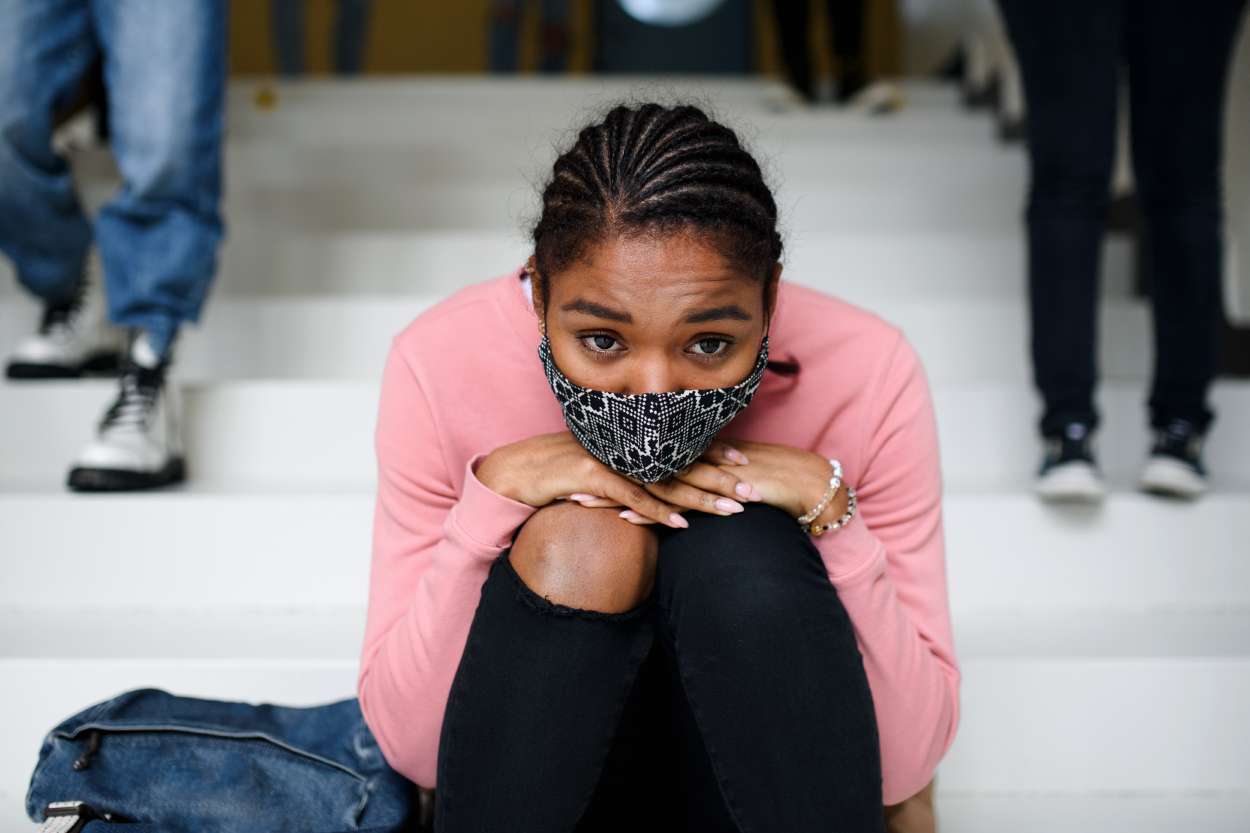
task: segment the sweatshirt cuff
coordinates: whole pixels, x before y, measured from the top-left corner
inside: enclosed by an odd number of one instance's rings
[[[879,561],[885,561],[884,548],[865,523],[858,512],[846,526],[821,536],[815,543],[825,565],[830,579],[835,585],[851,583],[866,573],[876,574],[872,567]]]
[[[491,490],[477,479],[475,471],[486,455],[478,455],[467,462],[463,492],[455,510],[455,524],[467,538],[484,547],[499,551],[510,548],[516,530],[526,522],[537,509],[526,504],[511,500]]]

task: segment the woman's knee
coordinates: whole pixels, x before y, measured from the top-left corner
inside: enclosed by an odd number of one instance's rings
[[[551,602],[571,608],[617,614],[636,608],[648,598],[654,585],[658,547],[656,535],[651,530],[620,519],[617,509],[589,509],[575,504],[557,503],[539,510],[520,531],[509,555],[513,568],[529,589]]]
[[[665,537],[660,547],[659,596],[662,605],[689,608],[696,605],[704,616],[725,616],[740,621],[752,620],[757,627],[765,623],[759,619],[785,618],[809,596],[822,605],[837,599],[819,555],[795,521],[781,510],[765,506],[751,506],[743,513],[727,517],[704,516],[692,519],[690,528]]]

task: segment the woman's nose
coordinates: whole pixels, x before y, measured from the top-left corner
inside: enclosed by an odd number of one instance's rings
[[[640,358],[628,377],[629,393],[633,394],[650,393],[662,393],[680,391],[686,389],[677,370],[667,356],[645,356]]]

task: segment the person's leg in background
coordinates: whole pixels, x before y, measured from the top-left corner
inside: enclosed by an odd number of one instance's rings
[[[153,487],[183,479],[175,406],[164,382],[179,326],[197,319],[214,273],[217,247],[224,231],[217,211],[221,188],[221,153],[226,62],[227,0],[129,0],[123,3],[94,0],[93,15],[103,52],[105,81],[110,97],[110,134],[123,186],[117,197],[98,212],[96,237],[104,268],[111,320],[135,334],[122,375],[119,397],[103,419],[97,439],[81,453],[71,473],[70,486],[85,490],[109,490]]]
[[[571,0],[542,0],[541,6],[542,18],[542,52],[539,64],[539,72],[553,74],[563,72],[566,66],[570,47],[571,13]]]
[[[1093,400],[1096,377],[1096,329],[1101,248],[1115,148],[1117,102],[1126,0],[999,0],[1021,68],[1029,116],[1031,180],[1027,211],[1029,296],[1031,308],[1032,352],[1035,382],[1045,402],[1041,430],[1047,451],[1036,488],[1045,499],[1099,501],[1106,491],[1094,463],[1091,435],[1098,422]]]
[[[13,260],[19,281],[45,304],[39,333],[20,342],[9,362],[6,375],[16,378],[66,377],[117,366],[118,340],[103,324],[102,304],[84,310],[84,264],[93,234],[75,192],[67,162],[52,150],[51,140],[56,114],[73,100],[97,51],[87,0],[13,0],[0,5],[0,249]]]
[[[868,82],[864,58],[864,16],[865,0],[827,0],[831,27],[833,53],[837,63],[838,81],[836,95],[839,102],[845,104],[866,86]]]
[[[518,68],[519,52],[518,43],[523,6],[522,0],[492,0],[489,33],[488,54],[490,71],[497,73],[515,73]]]
[[[809,26],[809,6],[807,0],[774,0],[773,4],[783,59],[789,83],[807,102],[816,101],[816,96],[813,84],[808,38]]]
[[[305,66],[304,55],[304,8],[305,0],[271,0],[271,21],[275,58],[279,74],[289,76],[303,75]]]
[[[1145,218],[1156,347],[1154,381],[1149,403],[1151,426],[1157,431],[1155,446],[1141,478],[1143,489],[1193,498],[1207,490],[1201,456],[1201,444],[1213,416],[1207,404],[1208,389],[1218,369],[1222,314],[1222,216],[1221,183],[1223,116],[1229,65],[1246,0],[1218,0],[1196,5],[1167,0],[1140,0],[1130,5],[1127,22],[1126,53],[1130,71],[1132,150],[1139,201]]]
[[[359,74],[363,67],[369,31],[369,18],[373,0],[338,0],[337,9],[337,16],[334,28],[334,64],[336,73],[342,75],[352,75]]]

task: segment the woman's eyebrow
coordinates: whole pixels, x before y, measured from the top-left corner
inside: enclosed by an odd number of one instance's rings
[[[753,316],[735,303],[723,306],[691,313],[685,317],[683,323],[692,324],[723,320],[751,321]]]
[[[577,312],[603,319],[625,323],[633,323],[632,315],[627,312],[618,311],[581,298],[561,306],[562,311]]]

